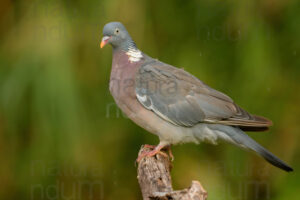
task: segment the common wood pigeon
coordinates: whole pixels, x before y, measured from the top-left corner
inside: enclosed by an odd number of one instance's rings
[[[240,147],[256,152],[273,165],[287,171],[293,171],[293,169],[278,158],[247,135],[244,131],[258,131],[267,130],[272,125],[271,121],[263,117],[250,114],[237,105],[230,97],[210,87],[194,76],[182,69],[177,68],[150,57],[138,49],[136,45],[123,25],[119,22],[110,22],[103,27],[103,37],[99,47],[103,48],[107,43],[113,47],[113,54],[112,67],[110,79],[110,91],[117,104],[126,115],[138,125],[159,137],[160,143],[149,153],[139,156],[138,161],[147,156],[153,156],[158,153],[163,148],[174,144],[191,142],[198,143],[205,141],[214,144],[219,140],[223,140]]]

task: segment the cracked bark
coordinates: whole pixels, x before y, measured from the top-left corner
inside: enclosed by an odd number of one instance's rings
[[[150,157],[146,157],[141,160],[138,165],[138,181],[141,189],[142,195],[144,200],[203,200],[207,199],[207,193],[200,183],[200,182],[196,181],[192,181],[191,186],[188,188],[180,190],[173,190],[171,177],[170,173],[172,166],[170,159],[168,157],[158,154],[156,156]],[[141,147],[139,154],[140,155],[141,153],[151,151],[149,148]]]

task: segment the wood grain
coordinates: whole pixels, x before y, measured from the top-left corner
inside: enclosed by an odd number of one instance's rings
[[[170,173],[172,168],[172,164],[168,156],[162,154],[158,154],[152,157],[146,157],[141,160],[138,164],[138,174],[137,178],[141,189],[142,195],[144,200],[203,200],[207,199],[207,193],[200,183],[201,182],[196,181],[192,181],[191,186],[188,188],[181,190],[173,190],[171,177]],[[144,147],[140,147],[139,156],[141,153],[151,151],[152,149]]]

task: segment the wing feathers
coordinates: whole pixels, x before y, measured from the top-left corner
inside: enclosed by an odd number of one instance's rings
[[[137,73],[136,80],[136,92],[139,102],[148,109],[151,110],[164,119],[174,124],[181,126],[193,126],[200,122],[214,123],[240,127],[244,130],[248,129],[257,130],[267,129],[273,123],[269,120],[259,116],[252,115],[235,104],[231,98],[220,92],[211,88],[195,77],[181,69],[170,66],[155,60],[144,65],[140,69]]]

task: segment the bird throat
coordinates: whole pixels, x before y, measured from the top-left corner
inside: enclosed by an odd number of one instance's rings
[[[129,62],[136,62],[140,61],[140,60],[143,56],[142,57],[142,52],[138,49],[133,47],[129,47],[127,51],[126,52],[127,56],[128,54],[128,58]]]
[[[113,45],[114,49],[114,50],[118,50],[118,49],[124,52],[128,56],[128,60],[130,63],[139,62],[143,56],[142,52],[139,50],[133,40],[132,40],[129,35],[129,39],[123,43],[119,46],[115,47]]]

